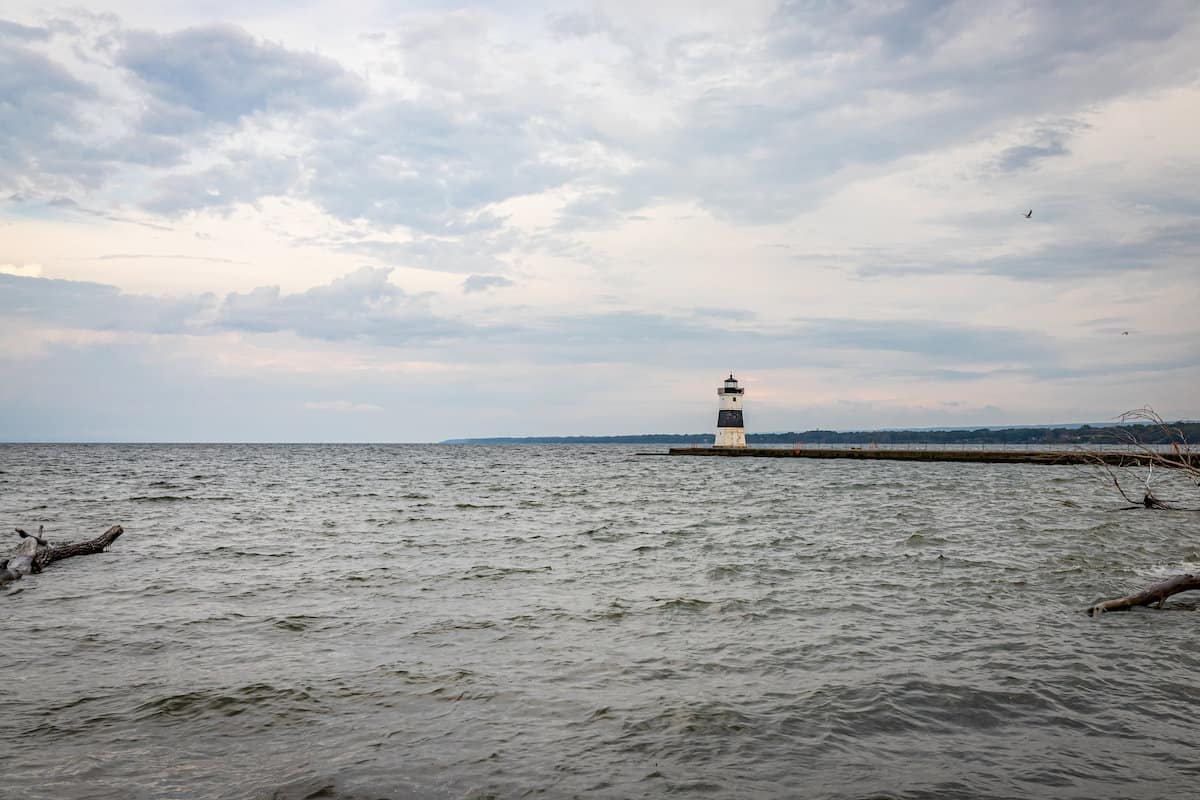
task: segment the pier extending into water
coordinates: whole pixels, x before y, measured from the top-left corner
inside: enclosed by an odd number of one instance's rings
[[[751,457],[927,461],[990,463],[1025,463],[1055,465],[1103,463],[1118,466],[1136,466],[1150,463],[1153,457],[1148,453],[1130,450],[1045,450],[961,449],[909,449],[865,447],[860,448],[776,447],[717,448],[713,447],[674,447],[669,449],[669,456]],[[1172,460],[1176,459],[1193,464],[1200,464],[1196,454],[1168,454]]]

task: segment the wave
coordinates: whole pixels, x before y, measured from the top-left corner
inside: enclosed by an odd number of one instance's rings
[[[323,705],[307,691],[302,689],[282,688],[264,683],[256,683],[234,689],[209,689],[162,696],[143,703],[134,709],[136,720],[147,721],[162,718],[193,720],[208,717],[234,717],[256,708],[282,720],[290,716],[320,711]]]
[[[533,567],[520,567],[510,566],[500,567],[488,565],[475,565],[465,574],[460,577],[464,580],[487,579],[499,579],[514,575],[543,573],[552,571],[552,567],[548,565]]]

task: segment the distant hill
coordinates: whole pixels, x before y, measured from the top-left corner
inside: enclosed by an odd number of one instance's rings
[[[774,433],[748,433],[747,444],[867,444],[872,442],[882,444],[1109,444],[1123,441],[1131,434],[1147,444],[1169,443],[1167,436],[1154,425],[1085,424],[1080,425],[920,429],[896,429],[844,432],[826,430]],[[712,443],[713,433],[655,434],[596,436],[555,436],[474,438],[445,440],[445,444],[668,444],[676,445]],[[1180,429],[1188,441],[1200,443],[1200,422],[1176,422],[1171,425]]]

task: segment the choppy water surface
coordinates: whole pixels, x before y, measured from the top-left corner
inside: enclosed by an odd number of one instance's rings
[[[1141,610],[1090,620],[1083,607],[1166,575],[1200,568],[1200,513],[1111,512],[1121,504],[1101,477],[1081,467],[759,459],[649,458],[619,446],[224,446],[0,446],[0,504],[4,529],[45,523],[52,539],[90,538],[116,522],[127,529],[108,554],[69,559],[0,591],[6,634],[0,654],[0,796],[28,798],[132,798],[887,797],[1066,798],[1191,796],[1200,777],[1196,611],[1183,594],[1164,611]],[[1159,493],[1200,506],[1200,491],[1177,482]]]

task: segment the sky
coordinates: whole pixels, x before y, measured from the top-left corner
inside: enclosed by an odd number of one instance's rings
[[[732,371],[746,388],[747,431],[1037,424],[1103,421],[1148,404],[1170,420],[1200,417],[1200,8],[1195,2],[646,2],[448,4],[439,2],[113,2],[86,10],[10,0],[0,10],[0,441],[432,441],[460,437],[712,431],[719,384]]]

